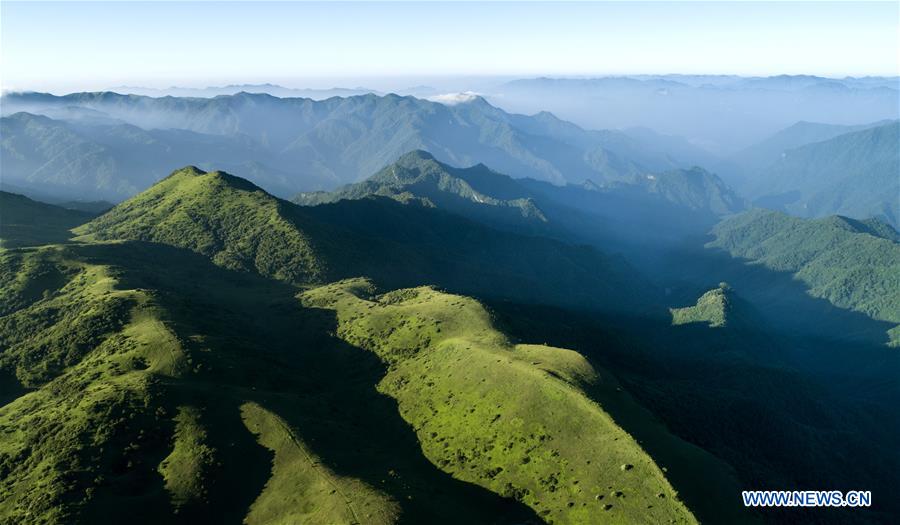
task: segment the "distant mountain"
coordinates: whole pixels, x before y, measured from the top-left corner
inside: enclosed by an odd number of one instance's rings
[[[349,96],[362,95],[370,93],[379,94],[378,91],[363,87],[349,88],[342,88],[338,87],[322,89],[306,88],[290,88],[275,84],[264,83],[262,84],[232,84],[224,86],[215,86],[200,88],[182,87],[174,86],[167,88],[151,88],[136,86],[119,86],[113,87],[108,90],[115,93],[157,97],[167,96],[182,97],[200,97],[209,98],[224,95],[232,95],[243,92],[252,93],[263,93],[279,97],[302,97],[320,100],[336,96]]]
[[[301,193],[294,198],[294,202],[308,206],[347,200],[357,200],[372,196],[389,197],[402,203],[415,199],[427,206],[433,206],[486,223],[521,229],[543,230],[547,228],[548,219],[533,198],[530,192],[515,180],[505,175],[500,174],[481,164],[468,168],[456,168],[439,162],[429,153],[419,150],[404,154],[394,163],[362,182],[344,186],[332,192]]]
[[[644,126],[662,134],[684,137],[694,148],[698,146],[721,156],[727,156],[762,140],[776,132],[799,121],[826,121],[839,124],[853,124],[900,118],[897,98],[900,93],[900,77],[849,78],[837,79],[804,75],[765,77],[658,75],[645,75],[630,77],[570,78],[537,78],[513,80],[486,95],[488,100],[511,112],[531,112],[546,110],[583,127],[597,129],[626,129]],[[707,168],[722,171],[719,166],[700,164]]]
[[[588,131],[543,112],[533,116],[508,114],[476,96],[464,103],[449,105],[409,97],[365,95],[316,101],[303,98],[277,98],[269,95],[242,93],[211,98],[155,98],[107,93],[78,93],[61,97],[36,93],[7,94],[2,97],[4,156],[22,159],[5,170],[10,181],[30,186],[66,184],[87,194],[101,190],[120,199],[142,190],[166,174],[159,165],[190,164],[210,168],[214,165],[244,173],[270,191],[286,197],[299,191],[326,190],[365,178],[412,149],[430,151],[438,160],[456,165],[485,164],[516,177],[530,177],[559,184],[586,180],[610,181],[689,165],[625,133],[614,131]],[[48,132],[34,128],[60,128],[80,149],[56,148]],[[66,122],[21,114],[16,111],[56,115]],[[40,169],[44,165],[56,166],[52,175]],[[28,151],[16,146],[22,142],[34,143]]]
[[[779,160],[759,173],[747,185],[747,193],[758,205],[783,210],[796,215],[811,217],[839,214],[861,219],[876,217],[895,226],[900,223],[900,176],[900,147],[900,121],[859,131],[843,134],[828,140],[785,151]]]
[[[137,193],[166,176],[173,165],[196,164],[205,168],[215,164],[252,173],[255,180],[276,192],[289,193],[294,186],[287,174],[252,159],[265,157],[266,151],[247,137],[239,136],[228,137],[169,129],[146,130],[120,121],[106,119],[102,122],[64,121],[26,113],[17,113],[0,119],[0,146],[4,161],[3,186],[21,193],[27,193],[48,201],[105,199],[111,201],[119,201]]]
[[[681,235],[689,231],[700,233],[716,221],[716,217],[743,210],[743,202],[714,175],[699,168],[677,170],[631,178],[626,181],[600,185],[588,181],[584,184],[559,186],[530,179],[515,179],[496,172],[481,164],[468,168],[456,168],[440,162],[427,152],[415,151],[402,156],[399,160],[362,182],[345,186],[333,192],[300,193],[293,201],[306,206],[384,195],[400,202],[414,201],[458,214],[493,226],[530,234],[538,234],[606,246],[612,238],[627,241],[631,234],[661,238]]]
[[[60,243],[64,242],[73,236],[69,230],[84,223],[94,217],[93,213],[69,209],[34,201],[24,196],[0,190],[0,247],[5,248],[42,244]]]
[[[778,132],[764,140],[731,156],[730,160],[742,169],[746,176],[752,177],[758,172],[765,169],[781,160],[785,156],[787,151],[793,149],[813,143],[825,141],[850,132],[859,131],[888,124],[888,120],[868,124],[854,125],[843,125],[819,123],[800,121]]]
[[[897,241],[897,232],[888,225],[874,221],[863,222],[839,216],[835,216],[812,220],[793,217],[777,212],[757,209],[726,219],[712,230],[715,238],[708,246],[726,251],[733,256],[744,258],[776,271],[789,272],[808,286],[810,294],[826,299],[836,306],[862,312],[873,319],[900,324],[900,245]],[[900,334],[894,334],[893,340],[900,340]]]
[[[745,205],[742,199],[729,188],[718,176],[698,167],[688,169],[674,170],[652,175],[647,175],[634,179],[633,185],[642,188],[651,195],[658,195],[667,201],[691,210],[716,215],[727,215],[744,209]]]

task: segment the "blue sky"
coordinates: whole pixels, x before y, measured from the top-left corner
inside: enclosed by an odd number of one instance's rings
[[[898,75],[900,11],[897,2],[863,3],[639,2],[617,3],[456,3],[426,2],[368,3],[112,2],[93,3],[1,2],[0,11],[0,83],[4,89],[76,90],[125,85],[164,87],[172,85],[193,86],[272,81],[295,87],[363,84],[372,87],[401,76],[406,83],[435,76],[478,75],[528,76],[543,75],[578,76],[645,73],[812,74],[831,76]]]

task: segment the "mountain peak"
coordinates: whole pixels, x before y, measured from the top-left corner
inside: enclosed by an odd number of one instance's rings
[[[103,215],[73,231],[87,240],[135,240],[155,242],[186,248],[209,257],[218,265],[234,270],[253,271],[265,276],[297,284],[321,281],[325,273],[324,262],[312,244],[310,230],[315,228],[306,218],[294,212],[293,207],[271,195],[245,179],[220,171],[205,172],[194,166],[189,166],[174,172],[145,191],[121,203]]]
[[[427,151],[421,149],[417,149],[408,152],[400,156],[397,162],[400,163],[412,161],[427,160],[436,160],[432,154]]]

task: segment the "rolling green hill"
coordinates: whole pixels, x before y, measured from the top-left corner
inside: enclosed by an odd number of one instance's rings
[[[291,206],[234,177],[187,168],[81,228],[77,243],[43,245],[41,240],[0,252],[0,388],[0,522],[5,523],[304,523],[633,523],[637,521],[697,523],[659,466],[590,394],[607,375],[572,351],[540,345],[514,344],[494,326],[490,313],[475,300],[425,287],[379,292],[369,280],[354,279],[313,287],[315,280],[330,274],[306,255],[317,248],[312,218],[302,232],[291,218]],[[249,241],[248,237],[298,249],[300,259]]]
[[[896,233],[890,226],[873,221],[863,222],[838,216],[813,220],[791,217],[782,213],[757,209],[725,220],[714,228],[715,240],[708,246],[724,250],[733,256],[744,258],[778,272],[788,272],[807,285],[811,295],[826,299],[834,305],[864,313],[873,319],[900,323],[900,245],[895,241]]]
[[[598,380],[597,372],[576,352],[538,345],[514,345],[492,327],[488,313],[474,301],[425,288],[401,290],[374,297],[366,281],[350,281],[312,290],[304,295],[304,304],[337,311],[338,336],[354,345],[374,352],[391,367],[378,390],[397,400],[401,416],[415,429],[426,457],[455,477],[524,502],[545,519],[560,523],[660,521],[668,519],[692,521],[663,482],[663,472],[637,450],[635,441],[615,427],[607,414],[585,397],[582,389]]]
[[[896,146],[900,141],[900,122],[895,122],[859,131],[843,134],[828,140],[786,151],[780,159],[749,181],[746,189],[757,205],[785,211],[798,216],[817,217],[838,214],[860,219],[876,217],[895,226],[900,222],[900,203],[896,197],[900,192],[900,152]]]

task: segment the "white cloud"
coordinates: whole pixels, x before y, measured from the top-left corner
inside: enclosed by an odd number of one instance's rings
[[[479,94],[471,91],[467,91],[463,92],[451,93],[437,95],[426,98],[428,100],[446,105],[454,105],[473,101],[480,96]]]

